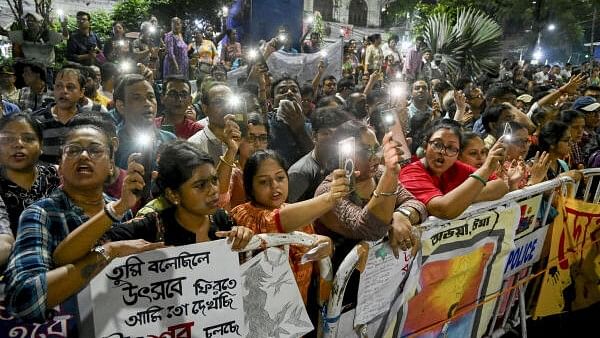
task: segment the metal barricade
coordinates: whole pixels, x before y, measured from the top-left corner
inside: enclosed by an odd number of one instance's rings
[[[347,255],[336,272],[333,282],[332,293],[327,306],[326,313],[323,319],[325,328],[323,337],[330,338],[336,337],[342,306],[342,301],[344,297],[345,288],[352,273],[355,269],[363,272],[369,245],[365,242],[361,242]],[[458,220],[465,219],[486,211],[493,210],[499,207],[515,202],[521,201],[540,194],[549,192],[548,200],[552,202],[557,188],[562,188],[568,184],[573,184],[571,177],[561,177],[556,179],[540,183],[539,184],[508,193],[503,198],[493,201],[477,203],[470,207],[458,217],[453,220]],[[516,321],[508,322],[507,317],[503,321],[503,326],[508,325],[516,326],[520,323],[525,323],[526,318],[524,298],[524,293],[527,286],[526,284],[518,289],[519,297],[519,306],[520,312]],[[448,220],[439,219],[432,217],[420,225],[415,227],[421,231],[429,230],[442,225],[448,223]],[[545,226],[550,208],[546,208],[544,214],[541,219],[541,224]],[[507,308],[506,316],[513,304],[517,298],[513,295]],[[526,328],[523,324],[521,334],[526,337]],[[367,332],[367,325],[363,325],[360,332]],[[497,333],[490,330],[489,335],[496,335]],[[600,169],[597,174],[600,175]],[[494,313],[494,319],[497,313]]]
[[[585,188],[582,200],[588,202],[595,203],[599,203],[600,199],[600,168],[591,168],[582,170],[583,177],[584,177],[583,181],[585,184]],[[581,182],[577,182],[575,191],[577,191]]]

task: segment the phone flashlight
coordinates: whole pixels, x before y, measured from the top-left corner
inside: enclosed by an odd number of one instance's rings
[[[278,36],[278,40],[282,43],[286,42],[287,38],[285,34],[281,33],[283,34],[279,34]]]
[[[154,135],[151,131],[147,131],[139,134],[136,140],[137,144],[139,145],[142,156],[141,155],[140,163],[144,168],[144,174],[143,178],[145,184],[143,190],[136,193],[141,197],[143,201],[149,200],[151,195],[151,184],[154,159],[154,154],[153,150],[154,142]]]
[[[339,168],[345,170],[345,174],[347,178],[352,178],[354,173],[355,165],[354,161],[355,155],[355,137],[351,137],[338,142],[339,154]]]
[[[512,136],[512,129],[509,123],[507,122],[505,125],[503,133],[503,138],[506,140],[510,141],[510,140]]]

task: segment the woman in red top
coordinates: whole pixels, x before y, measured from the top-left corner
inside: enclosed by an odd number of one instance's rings
[[[489,152],[488,156],[482,166],[478,169],[458,161],[457,157],[460,151],[461,137],[460,124],[452,120],[444,119],[432,127],[425,139],[425,157],[403,168],[400,173],[399,178],[403,186],[412,193],[415,197],[426,205],[429,214],[438,218],[451,219],[456,218],[474,202],[495,200],[505,195],[509,190],[508,184],[502,180],[496,178],[494,172],[504,160],[505,150],[501,141],[496,142]]]

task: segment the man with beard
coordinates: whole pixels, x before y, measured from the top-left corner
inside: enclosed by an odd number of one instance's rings
[[[306,200],[314,197],[314,193],[319,185],[324,179],[336,166],[337,156],[336,145],[332,138],[335,128],[350,119],[349,115],[339,108],[324,107],[318,109],[311,118],[313,133],[314,149],[304,156],[290,167],[288,171],[289,181],[289,188],[288,201],[292,203]],[[330,163],[333,158],[334,163]]]
[[[288,76],[284,76],[274,84],[272,96],[273,100],[274,111],[268,114],[269,123],[270,129],[269,148],[278,152],[284,159],[288,163],[294,163],[313,148],[313,144],[310,134],[310,127],[307,122],[301,107],[301,99],[300,90],[297,81]]]
[[[412,86],[411,101],[410,105],[408,107],[409,119],[415,116],[432,112],[432,109],[429,105],[429,92],[427,83],[423,80],[419,80],[414,82]]]
[[[156,95],[152,86],[142,75],[136,74],[126,74],[116,87],[114,93],[115,106],[123,118],[123,123],[118,127],[117,134],[119,142],[119,147],[115,154],[115,162],[118,167],[125,168],[128,166],[128,158],[131,153],[143,153],[147,146],[151,147],[150,153],[156,154],[161,145],[172,141],[176,139],[175,135],[169,132],[161,130],[155,127],[154,123],[157,107]],[[156,159],[154,159],[154,164],[156,167]]]

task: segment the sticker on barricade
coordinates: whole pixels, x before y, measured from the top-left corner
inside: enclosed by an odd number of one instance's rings
[[[243,312],[241,273],[237,253],[231,250],[225,239],[204,243],[163,249],[116,259],[91,281],[91,291],[95,337],[129,337],[150,336],[191,337],[238,337],[246,331]]]
[[[546,227],[540,228],[529,234],[520,238],[515,241],[515,248],[509,253],[504,271],[504,279],[534,264],[539,260],[549,226]]]

